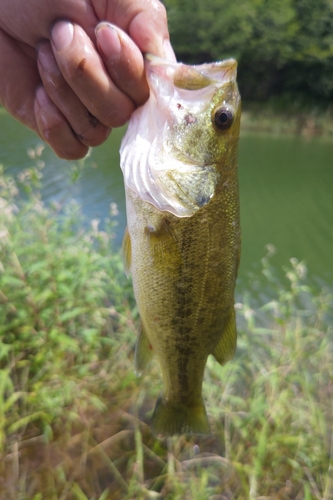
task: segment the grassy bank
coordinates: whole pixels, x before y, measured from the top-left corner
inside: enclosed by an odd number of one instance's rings
[[[213,433],[208,437],[179,437],[171,439],[158,439],[151,434],[149,424],[154,402],[161,390],[160,372],[155,361],[143,379],[136,379],[133,372],[133,357],[138,317],[129,281],[124,276],[120,255],[112,248],[112,217],[105,231],[99,231],[97,221],[93,221],[89,230],[83,229],[79,208],[71,202],[65,206],[44,207],[39,196],[40,168],[32,167],[21,173],[18,182],[26,197],[18,196],[18,184],[4,172],[0,176],[0,498],[8,500],[165,499],[217,500],[236,499],[331,499],[333,495],[333,320],[332,295],[328,289],[312,290],[303,264],[293,259],[288,263],[283,284],[276,277],[269,260],[271,249],[263,260],[261,274],[252,277],[244,289],[238,290],[236,307],[239,329],[239,342],[235,359],[223,368],[209,358],[203,389]]]
[[[253,103],[245,102],[243,106],[242,117],[242,130],[245,132],[258,132],[269,133],[277,135],[295,135],[310,139],[316,137],[320,137],[329,140],[333,140],[333,113],[331,108],[316,107],[314,103],[308,104],[301,102],[291,102],[289,98],[284,99],[280,98],[278,99],[272,99],[265,103]]]

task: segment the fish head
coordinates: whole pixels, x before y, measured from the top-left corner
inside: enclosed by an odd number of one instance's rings
[[[146,74],[150,89],[150,97],[147,103],[133,114],[128,131],[131,140],[125,139],[121,149],[122,163],[126,184],[137,192],[141,198],[151,203],[160,210],[166,210],[180,217],[190,217],[211,200],[223,175],[235,163],[228,160],[236,155],[240,124],[240,97],[236,81],[237,62],[233,59],[195,66],[172,62],[148,55],[146,59]],[[126,167],[126,163],[130,163],[131,167]]]
[[[233,59],[197,66],[190,66],[179,63],[169,63],[158,58],[150,57],[147,63],[147,74],[150,88],[156,100],[156,108],[158,109],[163,127],[163,147],[168,153],[184,163],[191,163],[205,167],[210,165],[222,163],[231,141],[239,138],[240,116],[240,97],[236,81],[237,62]]]

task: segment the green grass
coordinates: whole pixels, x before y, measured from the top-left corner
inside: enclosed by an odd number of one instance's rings
[[[194,500],[259,499],[332,500],[333,494],[333,298],[329,289],[312,287],[303,264],[292,259],[281,281],[270,264],[271,247],[262,262],[262,272],[250,278],[244,289],[237,292],[238,347],[236,357],[223,368],[210,358],[207,364],[203,392],[213,432],[210,437],[184,436],[160,440],[151,434],[149,423],[155,400],[161,390],[161,378],[156,360],[142,379],[136,379],[133,370],[133,358],[138,316],[129,281],[124,276],[121,258],[112,243],[113,222],[111,218],[105,231],[99,231],[96,221],[86,230],[76,204],[46,207],[40,202],[39,189],[41,168],[30,167],[19,178],[19,187],[26,192],[25,198],[19,195],[17,183],[3,171],[0,177],[0,498],[4,500],[50,500],[185,499]]]

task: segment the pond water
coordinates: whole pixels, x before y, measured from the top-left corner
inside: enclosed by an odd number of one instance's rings
[[[304,261],[312,277],[319,277],[329,283],[333,282],[333,143],[317,139],[309,141],[296,137],[286,137],[243,133],[240,140],[239,157],[239,172],[241,203],[241,218],[243,243],[240,276],[245,276],[249,271],[259,268],[267,244],[273,244],[277,250],[272,262],[277,266],[287,265],[291,256]],[[111,201],[117,203],[119,212],[116,243],[120,244],[126,221],[124,194],[122,176],[119,166],[119,145],[125,129],[118,129],[113,132],[105,144],[93,150],[91,155],[86,161],[81,179],[74,186],[70,186],[68,162],[58,159],[47,146],[43,153],[43,159],[46,163],[43,195],[44,201],[74,198],[80,203],[87,220],[98,218],[102,220],[109,215]],[[0,163],[8,166],[13,174],[34,163],[27,157],[27,150],[41,142],[36,136],[0,109]]]

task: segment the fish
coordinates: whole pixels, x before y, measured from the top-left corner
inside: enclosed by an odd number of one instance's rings
[[[241,240],[237,156],[240,126],[241,102],[236,80],[237,62],[233,59],[192,66],[147,55],[145,62],[145,71],[150,90],[150,96],[147,102],[133,113],[120,148],[121,167],[123,172],[126,197],[127,226],[123,243],[124,264],[127,274],[132,274],[133,287],[141,321],[135,353],[135,370],[138,375],[142,374],[155,354],[158,358],[163,382],[163,394],[158,398],[152,417],[152,430],[156,435],[167,436],[186,434],[210,434],[211,430],[202,394],[202,384],[207,358],[211,353],[222,366],[234,356],[237,338],[234,302],[234,290],[240,258]]]

